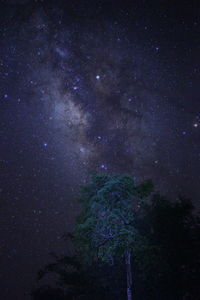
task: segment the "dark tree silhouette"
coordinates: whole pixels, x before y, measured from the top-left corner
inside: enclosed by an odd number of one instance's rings
[[[193,207],[190,201],[182,197],[175,201],[170,201],[157,194],[147,198],[152,189],[152,183],[148,181],[136,186],[133,180],[129,175],[108,176],[104,175],[98,175],[93,177],[91,184],[82,187],[81,198],[83,206],[82,214],[78,217],[76,229],[74,233],[66,235],[75,246],[74,256],[59,257],[53,254],[54,261],[38,272],[38,279],[40,280],[49,273],[55,273],[57,277],[54,287],[50,286],[43,286],[36,289],[32,292],[32,300],[60,300],[64,299],[83,300],[97,299],[112,300],[120,300],[125,299],[131,295],[125,293],[126,285],[123,274],[128,273],[127,287],[131,288],[131,275],[134,274],[134,300],[147,300],[151,299],[158,300],[199,300],[200,290],[200,223],[198,215],[194,213]],[[130,254],[132,259],[132,264],[129,263]]]
[[[82,187],[81,196],[81,202],[83,206],[83,210],[77,222],[75,237],[76,245],[83,257],[90,261],[94,259],[100,260],[114,264],[114,260],[124,260],[126,266],[127,288],[127,299],[132,300],[132,280],[133,282],[132,274],[131,257],[137,247],[145,247],[146,241],[144,237],[140,234],[135,225],[136,214],[141,201],[150,194],[153,188],[153,185],[151,181],[147,181],[140,184],[136,185],[132,177],[123,173],[122,175],[109,176],[105,175],[96,175],[92,177],[92,183]]]

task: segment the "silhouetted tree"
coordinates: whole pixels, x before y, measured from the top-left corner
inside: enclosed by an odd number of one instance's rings
[[[58,300],[67,299],[79,299],[86,300],[95,299],[99,300],[103,298],[106,300],[113,299],[111,294],[109,292],[106,282],[103,278],[106,271],[104,267],[100,265],[96,264],[91,266],[86,266],[80,263],[78,257],[72,256],[67,256],[59,257],[54,254],[54,261],[38,272],[38,280],[40,280],[50,273],[56,274],[55,285],[58,287],[43,286],[39,287],[32,291],[31,295],[34,300],[49,299],[49,300],[54,299]]]
[[[158,194],[148,197],[153,187],[151,181],[146,181],[136,186],[132,177],[125,175],[111,176],[103,175],[92,176],[92,182],[82,187],[81,194],[82,212],[77,221],[75,232],[68,235],[75,245],[74,256],[59,257],[53,254],[54,261],[38,272],[38,278],[42,279],[47,273],[57,273],[56,287],[44,286],[35,289],[32,293],[33,300],[61,300],[65,299],[82,300],[100,299],[109,300],[121,300],[130,297],[132,271],[134,271],[134,298],[140,300],[147,300],[151,299],[158,300],[199,300],[200,288],[200,224],[198,216],[194,214],[191,202],[183,197],[179,197],[178,201],[169,201]],[[126,283],[123,278],[126,271],[127,277],[127,297],[125,292],[126,288]],[[132,257],[132,264],[129,263]]]
[[[122,175],[111,176],[103,175],[96,175],[92,177],[92,183],[82,187],[81,196],[81,202],[83,206],[83,210],[78,220],[75,237],[76,245],[83,257],[90,261],[93,259],[100,260],[114,264],[114,260],[123,258],[126,266],[127,286],[127,299],[132,300],[132,277],[131,256],[138,247],[145,247],[146,241],[144,237],[140,234],[135,225],[135,216],[139,207],[141,200],[149,195],[153,189],[153,185],[151,181],[146,181],[139,185],[136,185],[132,177],[128,175],[124,174]]]
[[[150,244],[154,245],[153,257],[153,261],[147,259],[146,263],[142,260],[136,260],[140,268],[140,272],[146,281],[146,288],[153,293],[153,299],[157,294],[158,299],[198,299],[199,292],[200,264],[200,240],[199,219],[193,212],[193,207],[190,201],[182,197],[172,202],[164,198],[157,194],[153,196],[150,202],[141,206],[141,211],[142,218],[138,218],[137,229],[146,236]]]

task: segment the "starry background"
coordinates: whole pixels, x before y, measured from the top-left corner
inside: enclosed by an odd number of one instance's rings
[[[200,13],[198,1],[117,1],[69,1],[10,1],[0,1],[0,90],[1,154],[0,161],[1,171],[0,248],[1,270],[1,296],[3,300],[16,299],[30,299],[28,295],[35,282],[37,270],[48,261],[48,253],[53,250],[63,253],[67,247],[61,237],[64,232],[72,230],[75,217],[79,211],[77,201],[79,185],[87,182],[91,173],[96,172],[116,173],[125,172],[132,174],[139,180],[153,178],[156,188],[166,195],[176,197],[179,193],[192,199],[195,206],[199,208],[200,149]]]

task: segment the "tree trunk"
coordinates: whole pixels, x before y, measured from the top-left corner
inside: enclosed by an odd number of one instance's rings
[[[132,278],[131,261],[131,255],[129,251],[126,251],[125,256],[126,269],[127,277],[127,300],[132,300]]]

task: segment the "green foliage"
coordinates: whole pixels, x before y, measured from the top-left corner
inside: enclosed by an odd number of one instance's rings
[[[32,296],[34,300],[46,299],[50,300],[75,299],[87,300],[92,299],[121,300],[126,298],[124,276],[125,269],[124,260],[120,259],[128,248],[132,252],[134,287],[134,299],[147,300],[151,299],[158,300],[178,300],[185,299],[187,294],[189,299],[199,299],[200,257],[200,220],[193,212],[193,208],[191,202],[184,198],[172,202],[157,194],[145,201],[143,199],[152,189],[150,182],[144,182],[136,186],[133,179],[126,175],[120,175],[111,177],[103,175],[97,175],[92,177],[92,183],[82,187],[81,198],[83,209],[81,214],[78,218],[75,235],[75,240],[78,250],[75,257],[59,257],[53,253],[54,261],[39,272],[39,280],[49,273],[56,273],[56,287],[40,287],[33,291]],[[69,240],[74,239],[74,235],[68,234],[64,236]],[[118,259],[117,263],[111,266],[105,262],[114,262]],[[84,261],[92,263],[86,265]]]
[[[75,232],[75,244],[83,258],[87,261],[91,261],[93,259],[101,259],[102,261],[113,262],[113,259],[117,257],[122,257],[126,251],[132,251],[137,247],[137,243],[141,242],[141,237],[135,225],[135,208],[140,198],[140,200],[147,196],[151,193],[153,186],[151,181],[144,182],[136,186],[136,185],[132,177],[126,174],[112,176],[104,175],[92,175],[92,183],[85,185],[81,188],[81,201],[83,208],[81,215],[77,218],[77,224]]]
[[[145,289],[152,293],[159,295],[157,299],[163,299],[164,294],[166,299],[183,299],[183,295],[187,294],[191,294],[195,295],[197,287],[195,285],[195,278],[199,278],[199,250],[198,231],[199,233],[198,219],[193,213],[193,207],[190,201],[182,197],[177,201],[170,201],[156,193],[148,204],[143,205],[142,210],[142,218],[138,219],[137,228],[140,233],[145,236],[149,244],[145,249],[140,246],[134,253],[134,261],[139,270],[140,277],[145,283]]]
[[[138,186],[137,187],[137,192],[138,196],[142,199],[148,196],[149,196],[149,195],[153,190],[154,188],[152,180],[147,180],[143,182]]]

